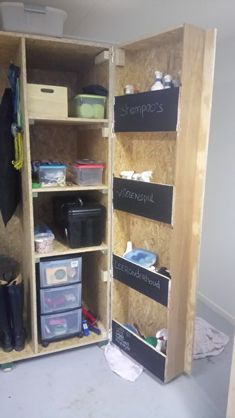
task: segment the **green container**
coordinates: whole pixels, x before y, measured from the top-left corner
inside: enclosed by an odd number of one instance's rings
[[[79,117],[79,118],[98,119],[104,119],[105,113],[106,97],[102,96],[83,94],[79,94],[72,99],[72,107],[71,105],[72,116]]]

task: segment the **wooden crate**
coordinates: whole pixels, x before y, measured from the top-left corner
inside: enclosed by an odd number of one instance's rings
[[[66,87],[28,83],[27,86],[28,110],[30,118],[39,117],[68,117],[68,93]]]

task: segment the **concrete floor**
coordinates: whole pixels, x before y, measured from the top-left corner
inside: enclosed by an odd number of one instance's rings
[[[102,351],[99,347],[93,346],[36,359],[17,363],[12,371],[8,373],[0,372],[0,418],[145,418],[225,418],[232,349],[232,338],[222,354],[212,359],[194,361],[193,373],[191,377],[183,375],[166,385],[161,384],[156,379],[144,372],[136,382],[132,383],[126,381],[111,372],[107,364]],[[234,331],[232,326],[201,303],[198,303],[198,313],[209,322],[232,337]]]

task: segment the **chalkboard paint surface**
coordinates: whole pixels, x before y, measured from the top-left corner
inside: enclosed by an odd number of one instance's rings
[[[134,335],[122,326],[115,321],[112,321],[112,342],[116,345],[152,373],[163,381],[164,381],[165,367],[165,357],[159,353],[150,346],[140,339]]]
[[[116,209],[166,223],[171,224],[172,214],[173,186],[130,180],[123,179],[115,177],[113,181],[113,201],[114,209]]]
[[[114,128],[115,132],[141,132],[164,131],[176,131],[178,110],[178,104],[179,88],[171,88],[163,90],[118,96],[115,97],[114,116],[115,124]]]
[[[119,256],[113,255],[113,277],[119,281],[138,291],[143,294],[160,303],[165,306],[167,306],[168,299],[168,295],[169,279],[161,275],[150,271]]]

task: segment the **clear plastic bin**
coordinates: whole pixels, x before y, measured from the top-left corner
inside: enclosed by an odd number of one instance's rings
[[[21,2],[2,2],[0,5],[0,11],[1,29],[9,31],[15,31],[40,34],[52,36],[63,37],[63,30],[64,22],[67,17],[67,13],[63,10],[46,6],[25,4]]]
[[[41,260],[39,264],[40,284],[41,287],[47,287],[58,286],[66,284],[70,284],[81,281],[81,277],[82,257],[58,258],[53,257],[53,258]]]
[[[35,248],[36,252],[43,254],[48,253],[53,251],[53,246],[54,238],[55,238],[53,234],[48,232],[49,233],[45,232],[46,233],[39,233],[34,235]]]
[[[72,116],[78,117],[81,118],[86,118],[103,119],[105,115],[106,96],[91,95],[85,94],[79,94],[72,99],[71,106],[71,110]]]
[[[80,283],[69,286],[65,286],[57,288],[43,289],[40,290],[40,295],[41,313],[45,313],[60,312],[81,307],[81,293],[82,287],[81,283]]]
[[[102,178],[103,174],[104,164],[99,162],[87,160],[80,160],[74,163],[73,162],[72,168],[73,182],[79,185],[89,186],[90,185],[97,185],[102,184]]]
[[[42,341],[57,340],[65,338],[74,335],[79,335],[82,331],[82,314],[81,309],[74,310],[67,312],[58,314],[44,315],[41,316],[41,337]]]
[[[41,187],[51,187],[60,186],[62,187],[66,185],[66,166],[61,164],[40,164],[38,169],[39,181]]]

